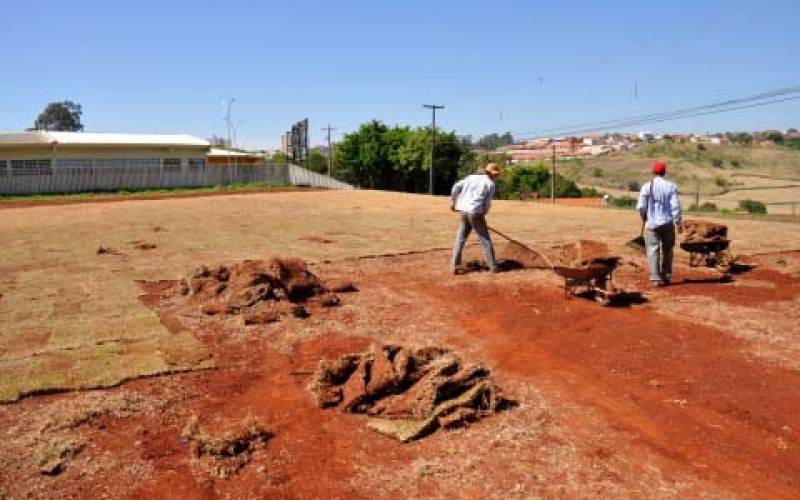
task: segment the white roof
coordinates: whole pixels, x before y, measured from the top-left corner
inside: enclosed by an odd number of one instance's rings
[[[219,148],[212,148],[206,156],[210,156],[229,157],[227,156],[236,157],[248,157],[259,156],[261,155],[249,153]]]
[[[210,141],[183,134],[142,134],[108,133],[66,132],[42,131],[40,133],[51,141],[60,144],[91,145],[150,145],[173,146],[189,146],[210,147]]]

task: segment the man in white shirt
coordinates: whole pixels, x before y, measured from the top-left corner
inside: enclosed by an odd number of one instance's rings
[[[491,208],[491,204],[495,191],[495,180],[501,173],[499,167],[493,163],[489,163],[484,169],[483,173],[470,175],[459,181],[453,186],[451,194],[451,210],[460,212],[460,226],[457,234],[452,261],[452,270],[454,274],[458,274],[460,269],[463,248],[470,233],[474,229],[483,247],[486,263],[492,273],[499,272],[497,265],[493,246],[485,218]]]
[[[672,271],[673,253],[676,237],[676,227],[678,233],[682,233],[682,211],[677,186],[673,183],[663,178],[666,172],[666,163],[657,160],[652,167],[653,179],[642,187],[636,207],[643,222],[645,231],[645,244],[649,263],[651,285],[658,287],[668,285],[671,279]]]

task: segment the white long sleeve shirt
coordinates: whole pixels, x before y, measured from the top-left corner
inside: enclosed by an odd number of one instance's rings
[[[495,183],[487,174],[472,174],[454,184],[451,194],[453,204],[457,211],[475,214],[487,214],[491,207],[492,199],[495,193]]]
[[[640,194],[636,208],[643,220],[646,220],[646,228],[651,230],[657,227],[671,222],[678,226],[682,225],[682,211],[677,188],[675,184],[656,175],[653,180],[645,184],[641,189]]]

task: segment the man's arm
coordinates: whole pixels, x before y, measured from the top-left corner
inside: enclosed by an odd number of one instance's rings
[[[682,229],[683,222],[682,219],[682,210],[680,202],[679,194],[677,188],[676,188],[671,191],[669,200],[671,213],[673,222],[680,232]]]
[[[648,216],[649,194],[650,196],[648,184],[645,184],[641,189],[639,195],[636,208],[642,220],[646,221]]]
[[[464,179],[463,179],[455,183],[451,191],[451,208],[450,206],[451,211],[456,211],[455,207],[459,196],[460,196],[462,189],[463,189]]]

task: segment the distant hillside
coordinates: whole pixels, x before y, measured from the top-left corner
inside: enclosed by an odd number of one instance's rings
[[[651,179],[650,166],[657,159],[666,161],[668,165],[667,177],[677,183],[684,197],[691,196],[703,203],[707,201],[715,203],[721,208],[732,208],[742,199],[753,199],[774,205],[769,213],[788,212],[793,209],[800,213],[800,151],[776,146],[754,146],[675,144],[660,142],[643,146],[635,150],[584,160],[574,160],[557,163],[558,172],[583,187],[593,187],[616,196],[625,195],[635,197],[639,186]]]

